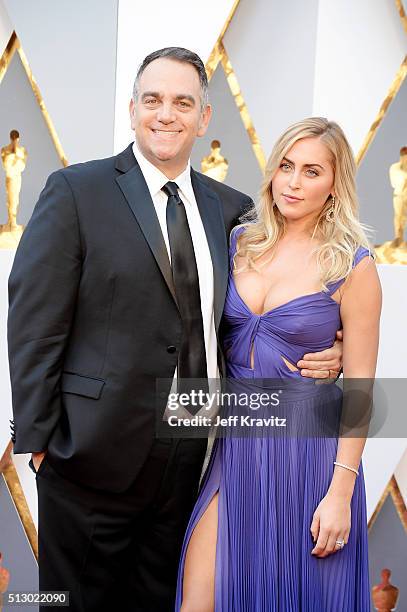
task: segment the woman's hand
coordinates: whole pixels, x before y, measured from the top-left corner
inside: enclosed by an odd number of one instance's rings
[[[337,540],[343,540],[347,545],[351,526],[351,512],[350,499],[347,497],[342,497],[328,492],[326,496],[321,501],[314,513],[310,530],[316,544],[311,553],[319,558],[323,558],[342,549],[336,543]]]

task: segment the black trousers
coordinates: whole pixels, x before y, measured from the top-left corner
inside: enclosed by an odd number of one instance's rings
[[[77,612],[109,611],[132,612],[173,612],[178,565],[184,533],[196,498],[201,471],[206,449],[206,440],[166,440],[156,440],[145,464],[131,487],[126,492],[118,494],[83,487],[60,476],[52,466],[51,458],[45,457],[37,474],[39,525],[39,564],[40,590],[70,591],[70,610]]]

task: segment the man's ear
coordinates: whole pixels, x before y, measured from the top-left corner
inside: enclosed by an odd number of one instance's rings
[[[201,114],[200,119],[197,135],[199,137],[200,137],[204,136],[207,130],[211,116],[212,116],[212,108],[210,104],[207,104],[205,108]]]
[[[134,131],[135,127],[135,105],[134,100],[132,97],[129,104],[129,110],[131,122],[131,127]]]

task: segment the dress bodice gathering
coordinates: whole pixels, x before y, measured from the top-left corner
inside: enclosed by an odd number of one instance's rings
[[[341,328],[340,305],[332,297],[345,279],[330,284],[327,291],[321,291],[296,297],[260,315],[253,313],[238,293],[233,274],[233,260],[238,236],[244,231],[243,226],[232,232],[230,251],[230,268],[228,288],[224,311],[223,334],[223,344],[228,366],[228,375],[232,377],[287,378],[297,378],[301,376],[300,371],[291,371],[284,361],[283,357],[294,366],[307,353],[321,351],[332,346],[335,340],[337,330]],[[360,246],[355,255],[353,264],[354,268],[365,257],[369,255],[369,251]],[[253,352],[254,368],[250,364],[252,348]]]

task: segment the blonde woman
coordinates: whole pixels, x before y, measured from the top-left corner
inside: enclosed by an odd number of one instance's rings
[[[367,612],[370,608],[365,494],[361,456],[366,439],[358,437],[310,436],[252,436],[241,438],[231,435],[218,440],[185,537],[178,579],[177,609],[186,612],[339,612]],[[358,205],[355,187],[355,164],[351,149],[340,126],[323,118],[308,118],[288,128],[277,142],[269,160],[255,216],[232,232],[230,250],[231,270],[224,314],[224,345],[229,377],[236,379],[277,379],[295,383],[302,377],[295,365],[305,352],[318,351],[331,346],[338,328],[343,327],[343,377],[372,379],[375,374],[378,347],[381,287],[363,227],[358,220]],[[302,380],[301,395],[295,388],[281,385],[289,399],[278,408],[301,428],[301,418],[314,419],[335,403],[339,387]]]

